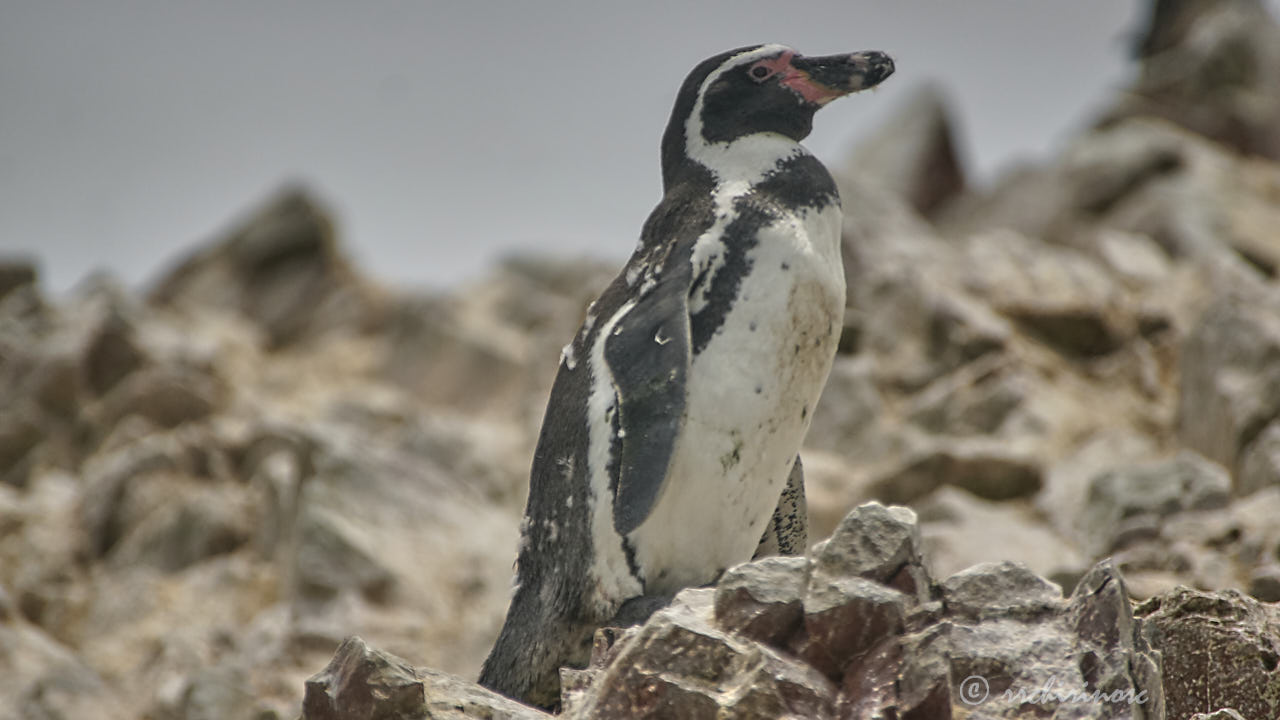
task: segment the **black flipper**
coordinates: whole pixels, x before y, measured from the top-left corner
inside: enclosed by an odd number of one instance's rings
[[[634,530],[648,517],[660,494],[683,420],[686,398],[685,387],[690,360],[690,332],[688,308],[689,272],[681,262],[662,275],[654,288],[647,293],[615,325],[605,341],[604,353],[618,399],[615,446],[618,450],[613,516],[615,529],[624,536]]]

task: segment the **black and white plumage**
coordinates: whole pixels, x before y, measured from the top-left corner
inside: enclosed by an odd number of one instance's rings
[[[585,663],[594,629],[613,620],[628,602],[714,581],[725,568],[767,552],[800,553],[806,544],[802,472],[797,455],[835,354],[846,297],[840,250],[841,210],[836,186],[826,168],[800,145],[818,109],[834,98],[874,86],[894,72],[891,58],[878,52],[808,58],[777,44],[724,52],[699,64],[681,86],[662,144],[663,198],[644,224],[639,245],[623,271],[590,307],[582,328],[563,353],[536,450],[517,566],[517,586],[503,629],[481,673],[481,685],[547,708],[558,703],[558,667]]]

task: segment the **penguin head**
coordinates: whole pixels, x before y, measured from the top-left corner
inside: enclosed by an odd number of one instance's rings
[[[741,138],[759,134],[777,134],[798,142],[809,135],[815,112],[833,99],[878,85],[894,71],[893,59],[881,52],[872,51],[817,57],[805,57],[782,45],[772,44],[745,47],[723,53],[703,61],[688,76],[680,89],[663,141],[664,177],[669,162],[678,164],[682,158],[695,158],[701,148],[732,143]]]

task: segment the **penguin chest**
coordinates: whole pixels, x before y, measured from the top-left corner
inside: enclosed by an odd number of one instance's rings
[[[840,211],[836,206],[801,214],[789,214],[761,229],[746,256],[746,270],[715,334],[692,360],[689,371],[682,431],[674,450],[669,473],[650,517],[629,536],[648,593],[661,593],[710,582],[726,568],[751,558],[772,514],[810,424],[812,412],[831,369],[843,316],[845,285],[839,245]]]

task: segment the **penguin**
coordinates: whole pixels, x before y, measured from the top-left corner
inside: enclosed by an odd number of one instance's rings
[[[585,666],[596,628],[638,621],[681,589],[713,583],[726,568],[768,553],[803,553],[807,540],[800,448],[833,362],[846,303],[841,251],[841,205],[835,182],[823,165],[802,146],[817,110],[837,98],[877,85],[895,70],[891,58],[877,51],[807,58],[780,44],[743,47],[711,57],[693,68],[678,93],[661,145],[663,197],[643,226],[638,246],[620,273],[589,307],[579,332],[563,350],[536,448],[517,558],[515,588],[504,625],[481,671],[480,685],[543,709],[559,705],[559,668]]]

